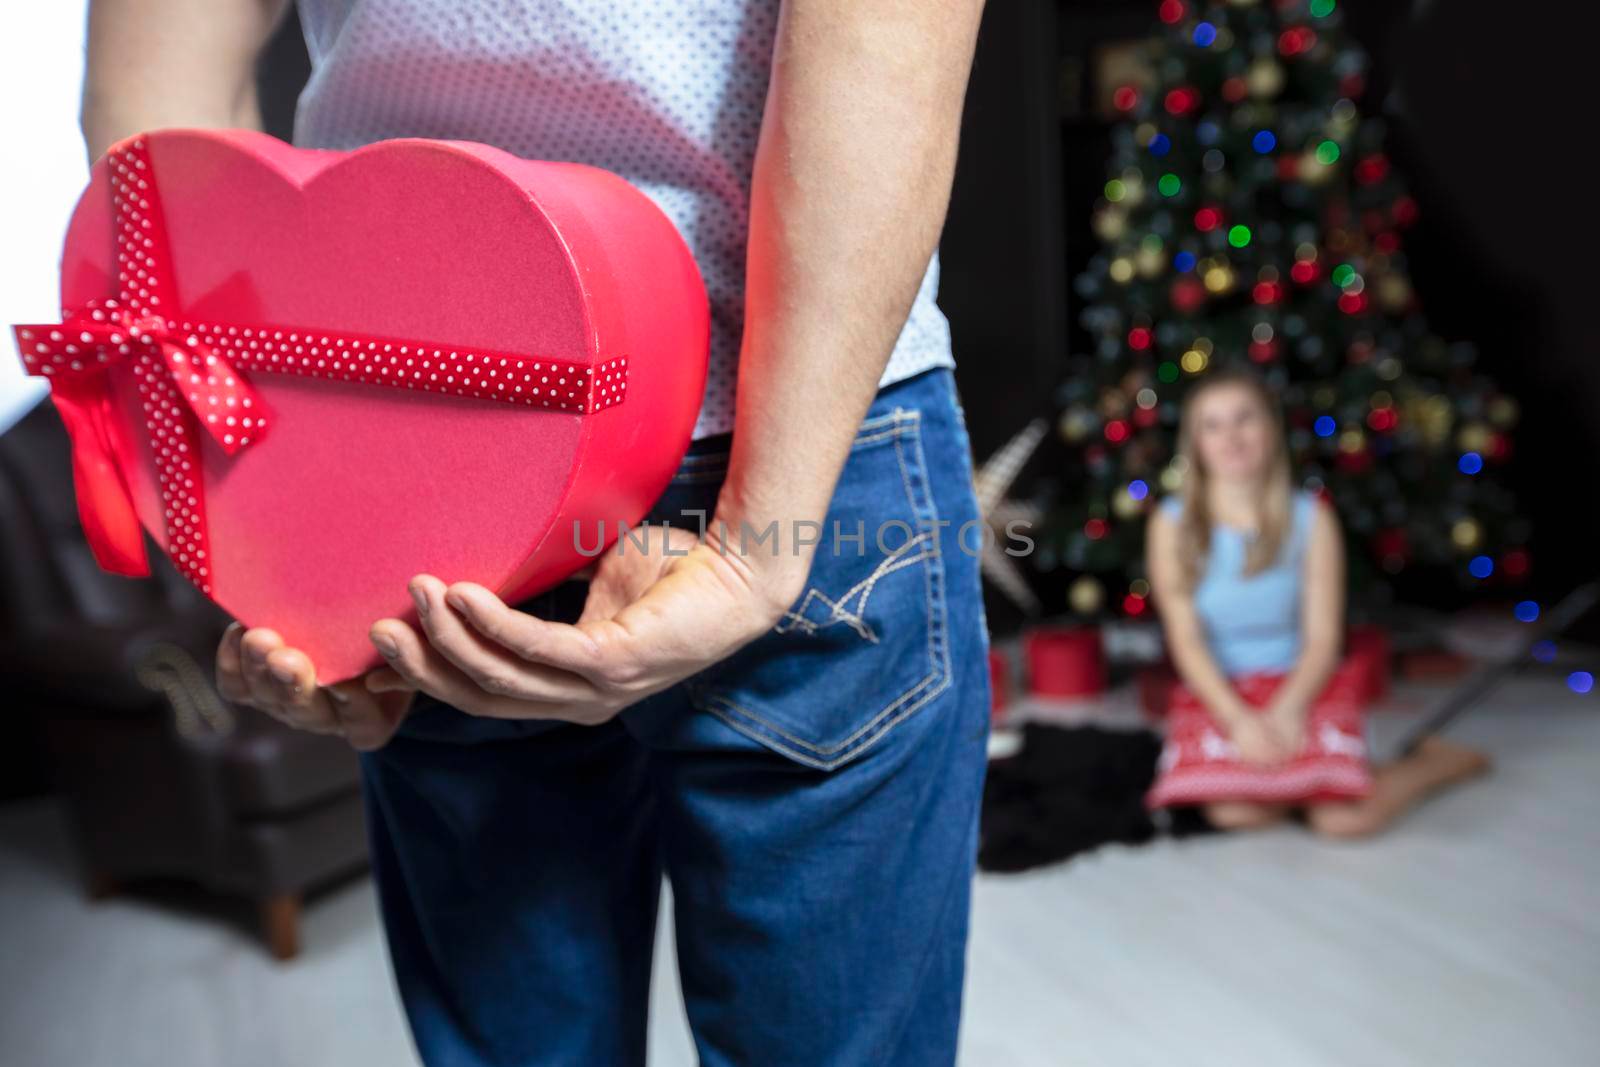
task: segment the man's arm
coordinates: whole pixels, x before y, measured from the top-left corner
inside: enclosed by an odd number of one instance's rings
[[[742,520],[760,529],[776,519],[784,542],[772,590],[786,607],[804,580],[810,556],[796,556],[788,543],[796,521],[823,519],[845,458],[917,292],[945,220],[957,151],[960,120],[982,8],[981,0],[789,0],[782,8],[753,179],[748,248],[745,331],[740,361],[733,454],[718,513],[734,530]]]
[[[88,15],[86,69],[79,119],[91,163],[118,139],[143,130],[177,126],[260,129],[261,120],[255,85],[255,59],[288,8],[289,0],[91,0]]]

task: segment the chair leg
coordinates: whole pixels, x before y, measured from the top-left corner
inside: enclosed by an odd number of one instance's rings
[[[271,955],[280,962],[295,958],[300,948],[298,938],[301,898],[298,893],[284,893],[269,897],[261,902],[260,911],[264,936]]]

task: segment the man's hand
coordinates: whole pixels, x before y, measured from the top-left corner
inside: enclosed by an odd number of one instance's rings
[[[762,568],[731,545],[724,551],[716,538],[702,542],[686,531],[651,526],[644,551],[631,541],[608,550],[597,564],[583,613],[576,624],[552,623],[513,609],[481,585],[464,582],[448,585],[431,575],[418,575],[410,585],[421,618],[422,634],[398,618],[378,620],[369,635],[393,671],[377,673],[370,685],[417,688],[470,714],[499,718],[560,720],[592,725],[718,661],[770,628],[800,591],[793,566]]]
[[[297,729],[342,736],[357,750],[376,749],[387,743],[399,727],[414,697],[410,691],[374,692],[367,687],[375,680],[372,673],[363,679],[318,687],[313,666],[306,654],[286,646],[278,633],[265,627],[246,630],[236,622],[226,630],[216,656],[216,678],[219,691],[227,699],[254,707]]]

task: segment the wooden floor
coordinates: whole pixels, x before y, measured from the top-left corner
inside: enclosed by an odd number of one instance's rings
[[[1453,732],[1492,751],[1498,765],[1492,777],[1429,805],[1384,839],[1365,843],[1329,844],[1292,829],[1101,852],[1040,873],[979,878],[962,1052],[965,1067],[1172,1065],[1575,1067],[1600,1062],[1600,695],[1575,696],[1553,675],[1516,682]],[[340,1067],[415,1063],[387,973],[370,884],[363,879],[320,898],[306,912],[303,956],[289,967],[272,964],[246,928],[250,913],[180,892],[141,893],[91,906],[80,899],[56,807],[31,803],[0,810],[0,1067]],[[676,1067],[694,1062],[668,958],[658,970],[651,1062]],[[1373,718],[1379,742],[1394,736],[1409,716],[1396,710]],[[1424,695],[1413,690],[1396,701],[1416,705]]]

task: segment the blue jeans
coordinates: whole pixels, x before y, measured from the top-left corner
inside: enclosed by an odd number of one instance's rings
[[[929,1067],[954,1062],[988,720],[987,646],[975,552],[980,543],[967,437],[949,371],[937,369],[881,390],[859,431],[821,534],[806,590],[776,627],[730,658],[598,727],[478,719],[424,698],[388,747],[362,757],[374,863],[390,956],[416,1045],[428,1067],[643,1064],[646,1045],[646,1009],[661,877],[671,879],[681,988],[702,1065]],[[698,441],[651,517],[698,528],[695,510],[711,513],[727,460],[727,438]],[[545,617],[576,619],[586,586],[572,582],[521,606]]]

